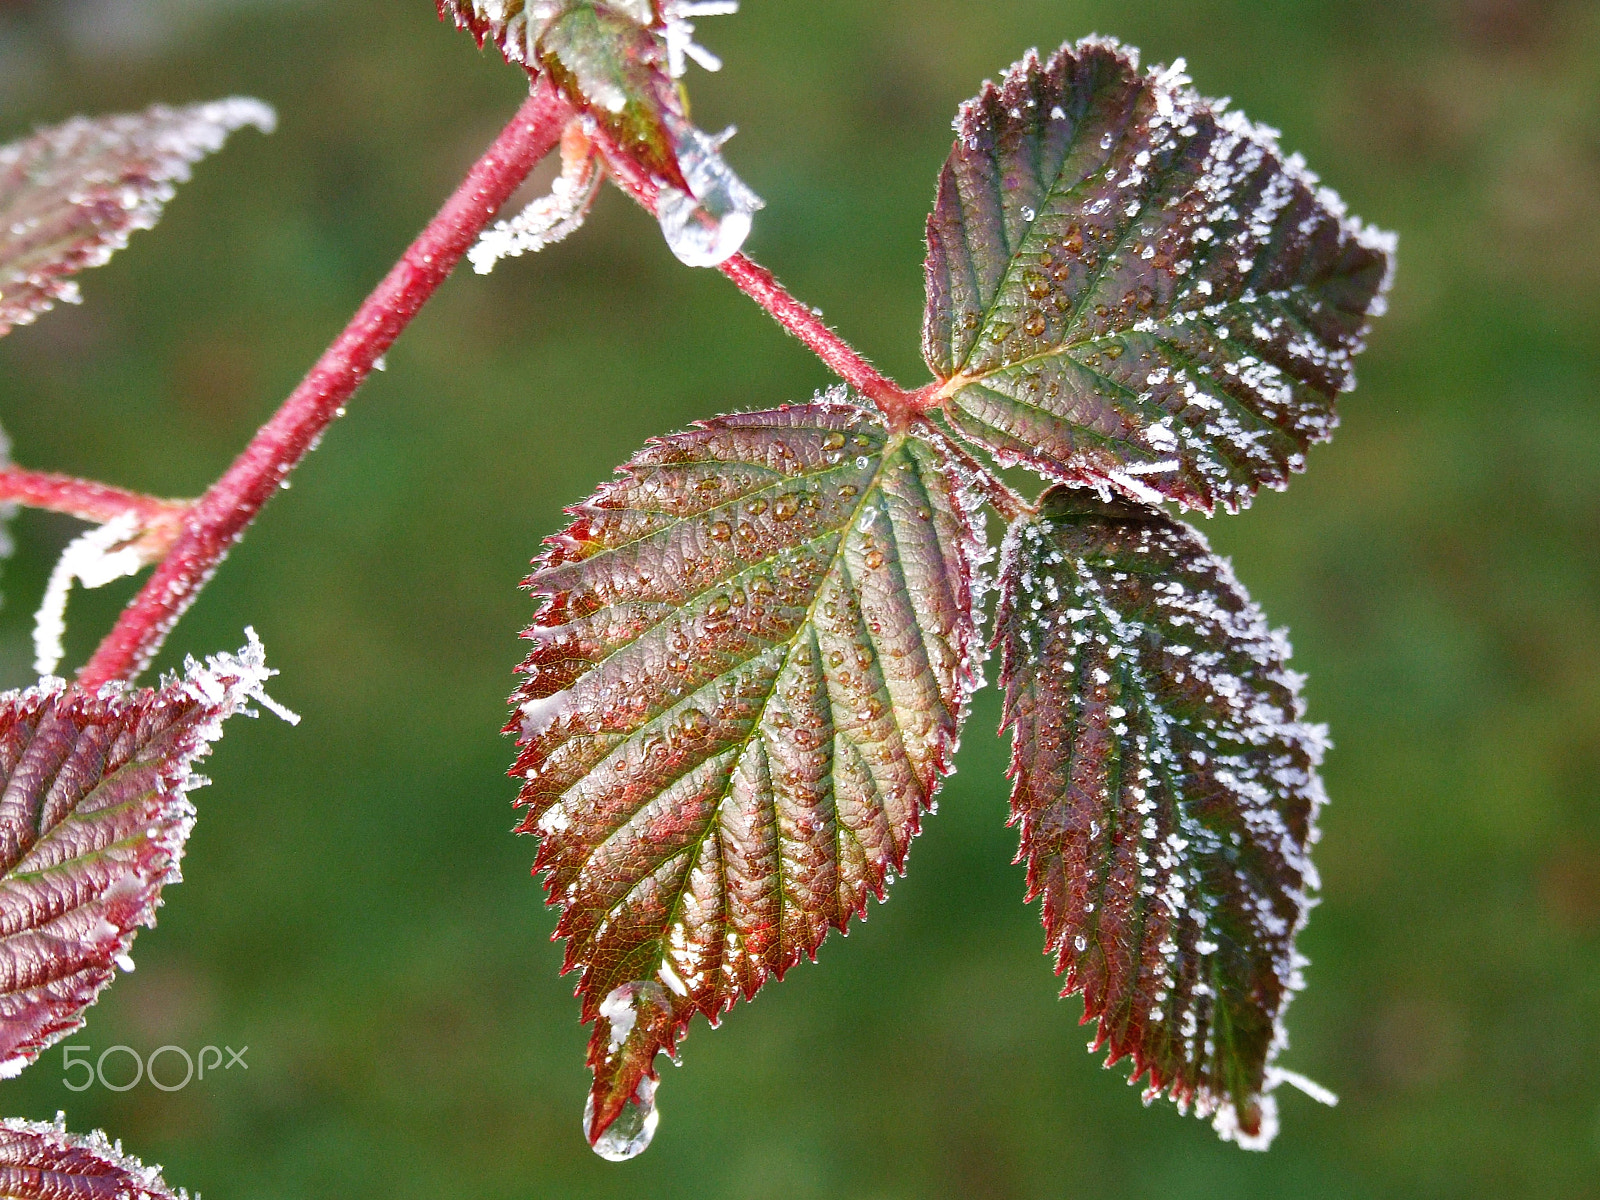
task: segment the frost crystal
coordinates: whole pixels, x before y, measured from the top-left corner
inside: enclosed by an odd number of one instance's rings
[[[686,72],[686,58],[691,59],[708,71],[720,71],[722,63],[719,58],[693,41],[694,26],[688,18],[699,16],[732,15],[738,13],[739,5],[738,0],[667,0],[662,9],[666,23],[664,32],[669,54],[670,72],[676,79]]]
[[[538,252],[565,239],[583,224],[604,180],[603,169],[580,125],[574,124],[562,139],[562,172],[554,182],[550,194],[532,201],[515,219],[499,222],[491,229],[484,232],[468,255],[477,274],[489,274],[500,259]]]
[[[74,581],[81,582],[85,588],[96,589],[116,580],[135,574],[146,565],[146,559],[134,542],[141,528],[137,517],[130,514],[120,517],[86,532],[67,545],[51,575],[34,621],[35,671],[42,677],[54,674],[63,656],[68,602]]]

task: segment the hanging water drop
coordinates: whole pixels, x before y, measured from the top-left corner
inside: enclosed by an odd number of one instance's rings
[[[715,138],[686,125],[678,136],[678,163],[691,192],[663,183],[658,192],[657,213],[663,233],[674,254],[686,265],[697,267],[717,267],[740,250],[750,232],[754,213],[765,205],[762,200],[735,175],[718,151],[733,129]]]
[[[648,1148],[659,1124],[660,1114],[655,1105],[656,1081],[646,1076],[641,1079],[632,1097],[615,1120],[591,1145],[594,1152],[607,1161],[620,1162],[632,1159]],[[594,1098],[592,1093],[586,1102],[582,1126],[586,1137],[590,1130],[594,1112]]]

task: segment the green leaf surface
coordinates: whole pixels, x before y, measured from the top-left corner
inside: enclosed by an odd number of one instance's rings
[[[0,1120],[0,1200],[186,1200],[186,1192],[171,1190],[162,1178],[160,1167],[147,1167],[98,1132],[84,1138],[67,1132],[60,1116],[54,1125],[12,1118]]]
[[[230,133],[248,124],[270,133],[275,120],[272,110],[257,100],[237,98],[179,108],[157,105],[141,113],[89,119],[77,118],[0,149],[0,335],[31,321],[58,301],[75,302],[79,296],[71,274],[106,262],[135,230],[153,227],[178,183],[188,179],[192,164],[220,148]]]
[[[1213,1120],[1222,1136],[1262,1149],[1276,1132],[1274,1059],[1287,1042],[1281,1019],[1304,966],[1294,947],[1318,879],[1308,856],[1324,791],[1316,771],[1325,747],[1325,730],[1304,723],[1298,678],[1285,666],[1290,650],[1197,531],[1140,504],[1061,486],[1046,494],[1038,517],[1018,523],[1006,541],[996,639],[1003,652],[1004,724],[1013,731],[1012,822],[1020,825],[1030,898],[1042,896],[1048,950],[1066,977],[1065,994],[1081,992],[1111,1062],[1132,1055],[1135,1080],[1148,1074],[1148,1096],[1161,1093]]]
[[[987,446],[1006,464],[1021,463],[1066,482],[1109,481],[1125,493],[1204,509],[1244,507],[1261,486],[1282,487],[1311,444],[1329,438],[1336,423],[1334,398],[1354,384],[1350,367],[1390,276],[1394,240],[1347,216],[1343,204],[1277,143],[1276,134],[1195,93],[1179,65],[1141,74],[1135,53],[1108,41],[1090,40],[1060,49],[1045,65],[1032,53],[962,107],[928,231],[925,358],[943,386],[947,418],[960,433]]]
[[[657,1050],[671,1050],[697,1010],[714,1022],[736,1001],[816,950],[830,927],[842,928],[904,868],[909,845],[949,763],[976,674],[973,568],[982,556],[981,534],[938,447],[887,430],[840,389],[826,402],[717,419],[650,444],[589,502],[578,507],[527,583],[546,602],[528,636],[535,644],[514,699],[527,830],[542,837],[535,870],[545,870],[570,968],[582,968],[583,1019],[597,1021],[589,1053],[596,1077],[587,1132],[597,1142],[625,1109],[649,1108]]]

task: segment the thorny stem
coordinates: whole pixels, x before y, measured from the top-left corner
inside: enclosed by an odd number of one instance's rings
[[[179,522],[190,506],[188,502],[160,499],[101,483],[59,474],[0,467],[0,503],[14,503],[66,514],[100,525],[130,514],[145,528]]]
[[[541,81],[510,123],[470,171],[466,179],[357,312],[349,325],[234,463],[190,511],[176,544],[80,673],[79,682],[90,690],[113,680],[132,680],[148,665],[169,632],[273,493],[315,444],[372,369],[540,159],[556,145],[573,111],[549,81]]]
[[[829,369],[879,406],[893,427],[903,428],[928,408],[933,394],[927,389],[908,392],[875,368],[868,360],[825,324],[820,311],[804,304],[789,293],[768,270],[741,253],[725,261],[718,269],[820,358]],[[641,167],[620,151],[598,130],[593,134],[605,157],[607,168],[620,187],[648,212],[656,214],[658,186]]]

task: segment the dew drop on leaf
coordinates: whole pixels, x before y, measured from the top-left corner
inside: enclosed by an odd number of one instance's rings
[[[594,1152],[604,1160],[614,1162],[629,1161],[648,1148],[659,1125],[660,1114],[655,1104],[656,1081],[645,1075],[640,1081],[631,1100],[625,1105],[620,1115],[592,1145]],[[595,1101],[591,1093],[586,1102],[582,1127],[586,1134],[591,1125]]]

